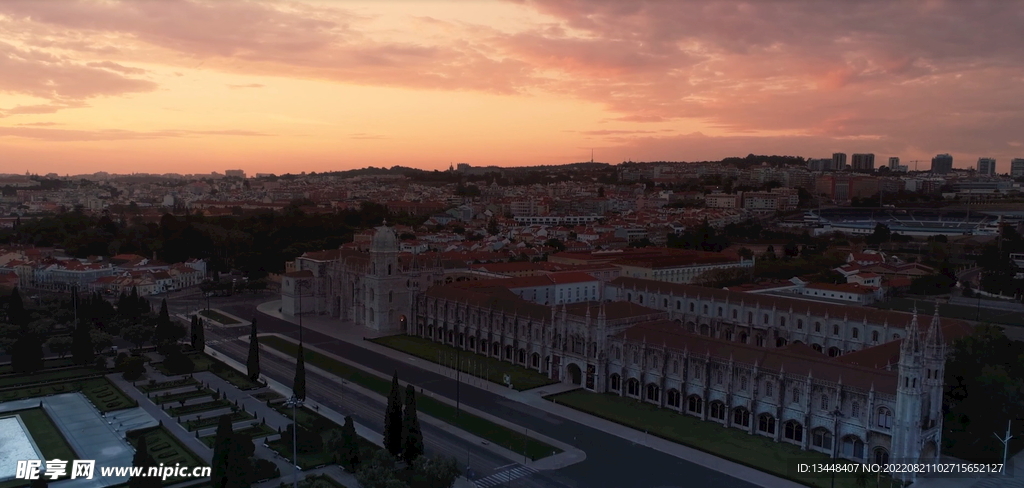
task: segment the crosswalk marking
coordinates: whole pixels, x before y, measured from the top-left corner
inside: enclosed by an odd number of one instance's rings
[[[476,488],[488,488],[498,486],[509,481],[529,476],[538,472],[534,469],[526,466],[518,465],[515,467],[503,470],[481,479],[475,481]]]

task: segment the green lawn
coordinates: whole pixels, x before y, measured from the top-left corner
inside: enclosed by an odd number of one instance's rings
[[[31,374],[11,374],[0,376],[0,388],[11,386],[21,386],[38,383],[63,380],[104,374],[108,371],[89,367],[76,367],[67,369],[55,370],[43,370],[39,372]]]
[[[183,425],[185,426],[188,431],[193,431],[204,428],[216,426],[219,424],[221,415],[210,417],[185,421]],[[251,420],[255,417],[252,414],[241,411],[229,413],[232,423],[242,421]]]
[[[104,377],[97,377],[38,386],[28,386],[21,388],[0,391],[0,402],[28,398],[80,391],[102,412],[108,412],[137,406],[137,403],[126,395],[115,385],[110,382]]]
[[[259,388],[264,385],[252,381],[245,375],[204,353],[193,352],[185,354],[193,361],[194,367],[194,372],[210,371],[239,389],[246,390]],[[162,363],[152,363],[153,367],[165,375],[170,375]]]
[[[1024,326],[1024,315],[1019,312],[1005,311],[943,303],[939,303],[939,309],[940,317],[951,318],[987,323],[1018,326]],[[878,308],[912,312],[916,304],[919,312],[930,314],[934,312],[934,302],[926,300],[916,300],[909,298],[895,298],[872,305]]]
[[[341,426],[306,407],[295,410],[299,425],[308,430],[319,433],[325,444],[332,432],[341,430]],[[333,464],[334,460],[331,453],[319,452],[321,453],[303,453],[299,455],[299,465],[303,470],[322,465]],[[268,443],[269,447],[288,459],[292,459],[292,451],[290,444],[280,440]],[[292,419],[292,409],[280,403],[273,408],[286,418]]]
[[[41,408],[31,408],[29,409],[2,413],[0,417],[8,417],[14,415],[20,416],[31,437],[40,451],[45,460],[58,459],[69,461],[67,469],[70,474],[71,461],[79,459],[59,430],[53,423],[48,414]],[[0,488],[11,488],[24,486],[24,480],[10,480],[0,484]]]
[[[178,464],[191,467],[206,466],[205,461],[177,440],[164,426],[153,428],[128,433],[128,439],[133,445],[137,445],[140,437],[145,435],[148,448],[156,462],[171,466]],[[162,483],[166,486],[193,478],[169,478]]]
[[[790,470],[798,462],[829,462],[829,456],[817,452],[800,450],[796,445],[775,442],[768,437],[752,435],[740,429],[728,428],[716,423],[684,415],[646,403],[612,394],[601,394],[576,390],[569,392],[545,397],[556,402],[635,429],[707,452],[784,478],[815,487],[828,487],[832,479],[820,475],[799,477]],[[855,479],[848,477],[838,477],[835,481],[837,488],[856,488]],[[883,486],[889,485],[883,479]]]
[[[141,391],[145,393],[169,389],[198,384],[198,381],[190,377],[149,384],[140,384],[136,387]]]
[[[397,335],[370,340],[378,344],[395,349],[434,363],[441,363],[450,368],[458,361],[460,370],[464,373],[484,378],[491,382],[503,385],[505,384],[504,376],[508,374],[515,389],[521,391],[551,384],[558,382],[549,378],[543,373],[494,358],[459,349],[423,338],[409,335]]]
[[[257,424],[252,426],[236,430],[235,432],[254,438],[265,437],[276,434],[278,432],[264,424]],[[212,448],[216,438],[215,434],[206,436],[199,438],[203,443]]]
[[[463,411],[457,415],[455,407],[425,396],[417,396],[417,407],[421,413],[428,415],[518,453],[525,451],[526,455],[536,460],[562,451],[538,440],[526,436],[524,432],[519,432],[494,423]],[[390,381],[313,351],[305,349],[305,362],[320,368],[334,375],[356,383],[385,397],[389,394],[391,387]],[[297,345],[291,342],[276,336],[261,337],[261,344],[293,356],[297,353]]]
[[[167,410],[169,415],[176,417],[183,416],[208,411],[231,407],[232,403],[224,399],[218,399],[206,402],[175,407],[172,407]]]
[[[151,397],[154,403],[159,404],[179,402],[182,400],[186,400],[203,397],[212,397],[217,394],[210,389],[204,388],[199,390],[191,389],[183,392],[158,395]]]
[[[240,324],[241,322],[237,320],[227,316],[214,310],[201,310],[199,314],[207,318],[218,322],[223,325],[231,325]]]

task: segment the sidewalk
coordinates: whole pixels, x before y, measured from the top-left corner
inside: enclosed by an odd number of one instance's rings
[[[507,399],[528,405],[551,414],[582,424],[620,438],[711,469],[750,483],[769,488],[806,488],[804,485],[777,477],[765,472],[718,457],[686,446],[669,441],[545,400],[543,396],[578,388],[573,385],[555,384],[521,392],[491,382],[488,390]],[[455,370],[412,357],[404,353],[363,339],[370,336],[361,328],[347,326],[336,320],[315,316],[303,316],[304,327],[418,367],[425,368],[447,375],[453,375]],[[283,315],[278,311],[280,300],[265,303],[257,306],[259,312],[297,324],[297,319]],[[534,464],[534,469],[558,469],[564,466],[546,466],[539,462]],[[937,488],[954,488],[942,486]]]

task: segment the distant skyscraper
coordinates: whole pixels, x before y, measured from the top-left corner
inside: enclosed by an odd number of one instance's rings
[[[844,153],[833,153],[832,158],[832,169],[836,171],[844,171],[846,168],[847,155]]]
[[[226,170],[225,172],[225,176],[228,177],[235,177],[244,179],[246,176],[244,170],[236,169],[238,170]]]
[[[1010,175],[1013,177],[1024,177],[1024,158],[1015,158],[1011,160]]]
[[[953,157],[948,154],[939,154],[932,159],[931,172],[935,174],[947,174],[952,171]]]
[[[899,166],[900,158],[898,157],[890,157],[888,160],[888,166],[892,171],[896,171]]]
[[[827,158],[822,158],[818,159],[812,158],[807,160],[807,167],[809,171],[829,171],[834,169],[832,165],[832,160]]]
[[[996,175],[996,160],[992,158],[983,158],[978,158],[977,166],[977,170],[978,174],[983,175]]]
[[[852,155],[852,170],[859,172],[874,172],[874,153],[856,153]]]

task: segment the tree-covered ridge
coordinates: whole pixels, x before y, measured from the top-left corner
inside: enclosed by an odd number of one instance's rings
[[[390,214],[383,205],[365,201],[359,210],[308,213],[298,206],[290,206],[281,212],[264,211],[238,216],[207,217],[200,212],[183,215],[166,214],[156,223],[120,215],[90,216],[79,210],[33,220],[26,220],[16,228],[0,231],[0,244],[24,244],[45,247],[60,247],[75,257],[101,256],[110,257],[119,254],[135,254],[173,263],[195,258],[208,260],[212,270],[240,269],[256,279],[268,273],[283,271],[284,263],[306,252],[334,248],[352,240],[354,233],[360,229],[378,225],[386,218],[393,223],[417,224],[423,221],[403,214]]]

